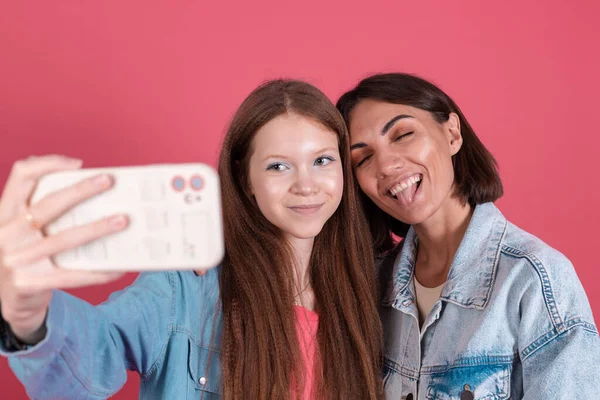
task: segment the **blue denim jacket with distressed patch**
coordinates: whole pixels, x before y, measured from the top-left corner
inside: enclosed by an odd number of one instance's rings
[[[388,284],[384,291],[381,313],[385,334],[384,385],[387,399],[494,399],[600,399],[600,340],[587,297],[571,263],[559,252],[509,222],[492,203],[476,206],[467,230],[452,264],[442,294],[420,329],[413,279],[418,240],[412,227],[396,251],[389,253],[380,264],[382,279]]]
[[[222,321],[217,268],[208,271],[204,277],[198,277],[192,272],[164,272],[142,273],[131,286],[112,294],[108,300],[99,306],[95,306],[61,291],[54,292],[46,322],[48,333],[43,341],[27,350],[11,353],[0,348],[0,354],[9,357],[9,365],[25,387],[29,396],[34,399],[105,399],[116,393],[125,383],[128,370],[137,371],[141,377],[139,397],[145,399],[220,399],[221,382],[220,347]]]

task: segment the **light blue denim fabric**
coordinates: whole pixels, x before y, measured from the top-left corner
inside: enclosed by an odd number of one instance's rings
[[[106,302],[96,307],[82,300],[60,291],[54,292],[46,322],[48,330],[46,338],[37,345],[25,351],[9,353],[0,348],[1,355],[9,357],[9,365],[25,387],[29,396],[34,399],[104,399],[116,393],[126,382],[126,370],[137,371],[141,376],[140,399],[218,399],[221,385],[220,344],[222,321],[219,294],[218,269],[213,269],[201,278],[190,272],[170,272],[142,273],[131,286],[110,296]]]
[[[476,206],[468,228],[456,255],[440,297],[420,330],[415,297],[413,274],[418,240],[412,227],[399,251],[392,252],[380,265],[383,279],[389,283],[384,293],[381,314],[385,332],[384,385],[387,399],[461,399],[461,392],[465,399],[600,399],[600,340],[587,297],[572,265],[561,253],[507,221],[492,203]]]

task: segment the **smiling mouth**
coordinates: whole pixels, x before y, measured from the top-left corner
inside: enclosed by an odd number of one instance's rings
[[[313,204],[311,205],[305,205],[293,206],[287,207],[290,209],[295,212],[302,214],[312,214],[317,212],[324,205],[322,204]]]
[[[395,199],[398,199],[398,196],[407,194],[409,192],[416,192],[421,184],[422,178],[422,174],[415,174],[407,179],[393,186],[388,190],[387,195]]]

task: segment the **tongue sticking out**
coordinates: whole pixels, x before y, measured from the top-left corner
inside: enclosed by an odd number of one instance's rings
[[[399,201],[405,205],[407,205],[413,202],[415,195],[416,192],[418,188],[418,183],[416,183],[411,185],[411,186],[399,193],[397,193],[397,197]]]

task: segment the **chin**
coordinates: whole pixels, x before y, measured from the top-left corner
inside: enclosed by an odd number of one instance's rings
[[[391,212],[383,211],[389,214],[394,218],[406,224],[411,225],[417,225],[427,220],[433,214],[433,210],[429,209],[432,207],[416,207],[410,210],[403,210],[399,212],[397,209],[392,210],[395,212]]]
[[[322,225],[318,227],[307,227],[304,229],[298,229],[298,227],[289,230],[285,230],[288,235],[297,239],[305,240],[306,239],[314,239],[322,230]]]

